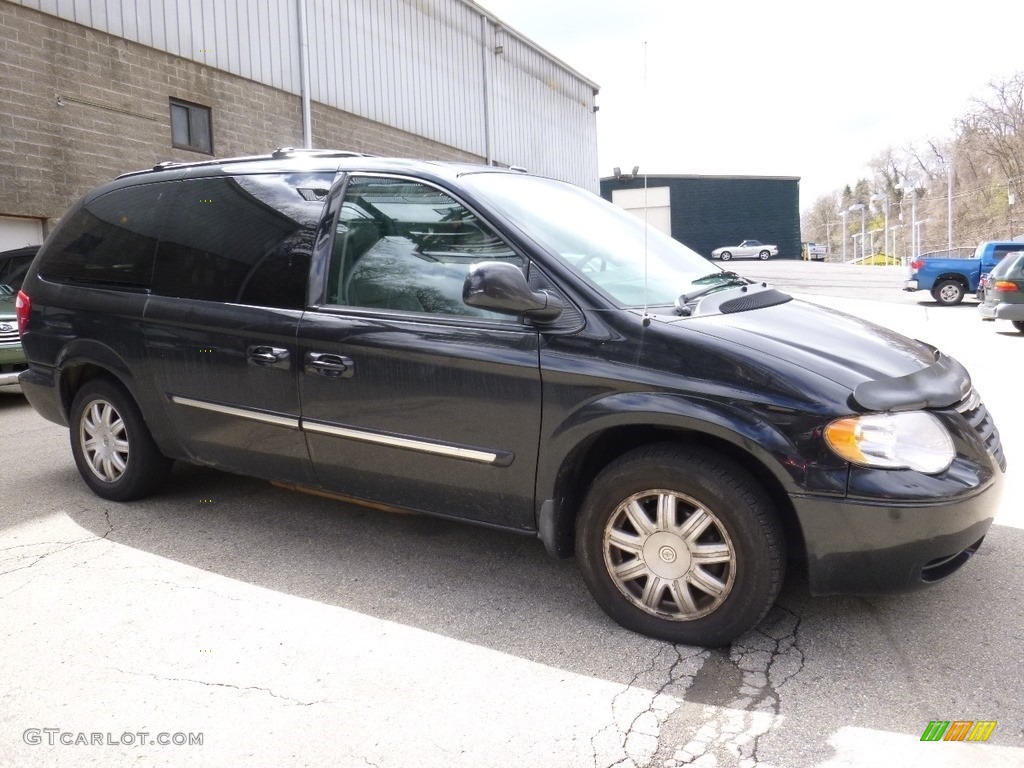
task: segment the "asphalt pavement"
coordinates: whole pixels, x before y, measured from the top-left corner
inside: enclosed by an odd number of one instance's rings
[[[769,281],[808,300],[864,317],[944,348],[967,365],[1001,431],[1010,469],[1002,507],[977,557],[950,579],[921,592],[884,598],[810,597],[800,572],[790,573],[777,606],[760,626],[727,648],[713,651],[650,640],[617,627],[592,602],[573,561],[552,561],[537,540],[423,517],[388,514],[281,490],[264,482],[179,464],[166,491],[147,501],[117,505],[92,496],[74,469],[66,430],[39,418],[19,396],[0,399],[0,766],[226,766],[448,767],[773,766],[783,768],[896,765],[937,767],[1024,766],[1024,604],[1020,601],[1024,524],[1016,467],[1024,453],[1016,365],[1024,340],[1008,323],[981,323],[974,305],[940,308],[925,295],[900,292],[904,269],[774,261],[732,263],[728,268]],[[985,743],[921,741],[925,728],[934,721],[996,721]]]

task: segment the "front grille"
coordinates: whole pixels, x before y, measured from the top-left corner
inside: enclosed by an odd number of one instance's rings
[[[989,453],[995,458],[1000,468],[1005,472],[1006,462],[998,432],[993,419],[982,402],[976,390],[972,389],[970,393],[956,406],[956,410],[961,413],[975,431],[983,440]]]
[[[12,323],[0,322],[0,343],[13,343],[19,341],[19,336],[16,324]]]

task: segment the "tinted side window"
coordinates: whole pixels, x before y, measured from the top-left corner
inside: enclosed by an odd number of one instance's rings
[[[166,221],[159,248],[153,283],[155,293],[167,296],[298,309],[304,307],[310,256],[317,224],[334,174],[305,174],[299,173],[192,179],[182,181]]]
[[[45,278],[146,288],[150,286],[161,215],[175,188],[173,182],[125,187],[108,193],[92,201],[60,227],[47,247],[38,272]]]
[[[524,269],[524,261],[471,211],[441,190],[419,182],[388,178],[354,177],[349,181],[339,219],[329,270],[328,302],[341,305],[435,314],[503,317],[462,303],[462,287],[471,264],[481,261],[509,261]]]

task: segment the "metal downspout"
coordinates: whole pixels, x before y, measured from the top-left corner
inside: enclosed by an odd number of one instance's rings
[[[493,127],[492,123],[491,86],[491,60],[493,53],[489,40],[489,24],[487,16],[481,15],[481,29],[483,62],[483,101],[484,117],[485,161],[487,165],[491,165],[493,161],[492,140]]]
[[[298,33],[300,76],[302,120],[303,144],[304,148],[312,149],[312,126],[310,90],[309,55],[306,13],[305,0],[297,0],[298,20]]]

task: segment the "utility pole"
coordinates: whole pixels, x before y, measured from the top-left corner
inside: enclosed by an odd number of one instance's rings
[[[947,256],[952,257],[953,227],[953,162],[951,157],[946,161],[947,181]]]

